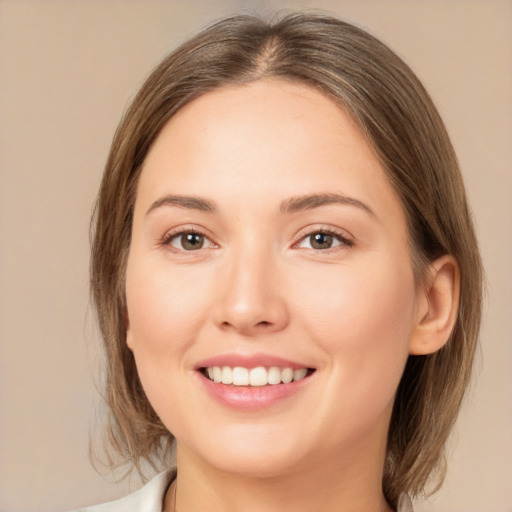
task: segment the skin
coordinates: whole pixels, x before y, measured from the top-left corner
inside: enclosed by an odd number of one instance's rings
[[[179,481],[176,502],[178,511],[389,511],[381,486],[387,434],[394,396],[409,353],[428,353],[438,349],[448,337],[457,303],[457,271],[455,262],[447,256],[433,264],[424,287],[415,287],[405,215],[399,200],[360,129],[343,109],[320,93],[303,85],[273,80],[262,80],[243,86],[227,87],[205,94],[181,109],[166,125],[147,156],[138,185],[126,279],[129,324],[127,342],[133,352],[144,389],[154,409],[177,440]],[[260,411],[239,411],[217,402],[205,391],[195,367],[199,361],[225,353],[249,355],[263,353],[297,361],[316,370],[297,393]],[[282,212],[290,198],[337,193],[352,201]],[[172,204],[161,199],[170,195],[191,196],[208,201],[216,211],[198,210],[192,203]],[[205,235],[203,247],[194,250],[183,248],[181,234],[193,230]],[[314,249],[309,235],[327,230],[334,233],[332,248]],[[166,499],[165,510],[173,510],[173,488]]]

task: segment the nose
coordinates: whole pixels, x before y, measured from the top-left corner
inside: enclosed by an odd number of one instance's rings
[[[234,331],[242,335],[249,337],[277,332],[285,328],[289,322],[289,313],[285,297],[286,291],[283,286],[278,264],[272,256],[258,251],[248,249],[232,255],[229,261],[225,261],[223,270],[218,275],[218,301],[214,314],[214,321],[220,329],[227,331]]]

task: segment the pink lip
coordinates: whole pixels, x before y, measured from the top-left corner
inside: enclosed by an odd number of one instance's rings
[[[201,384],[209,395],[222,404],[230,408],[245,411],[257,411],[271,406],[281,401],[298,393],[307,386],[314,376],[313,374],[301,380],[291,382],[287,384],[269,385],[260,387],[240,386],[226,385],[212,381],[199,372],[197,374]]]
[[[270,385],[258,387],[226,385],[213,382],[198,370],[196,374],[203,388],[215,400],[232,409],[243,411],[256,411],[264,409],[295,395],[308,386],[314,376],[314,373],[298,381],[293,381],[287,384]],[[260,366],[268,368],[273,366],[292,369],[311,368],[307,365],[266,354],[255,354],[248,356],[233,354],[226,354],[207,359],[200,362],[196,365],[196,370],[216,366],[223,366],[252,368]]]
[[[303,368],[309,368],[309,366],[304,364],[278,357],[266,354],[254,354],[250,355],[230,354],[226,354],[213,357],[200,362],[196,365],[196,369],[217,366],[227,366],[234,367],[238,366],[250,369],[255,367],[262,366],[268,368],[274,366],[276,367],[298,369]]]

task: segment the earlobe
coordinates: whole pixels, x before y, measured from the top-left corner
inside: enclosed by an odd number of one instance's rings
[[[131,335],[131,331],[128,327],[126,334],[126,344],[127,346],[130,351],[133,351],[133,340]]]
[[[460,280],[458,264],[453,256],[446,255],[439,258],[430,264],[424,288],[419,292],[416,325],[409,344],[409,353],[413,355],[424,355],[436,352],[446,344],[450,337],[457,318],[458,312],[460,289]]]
[[[125,319],[126,339],[126,344],[129,350],[133,352],[133,340],[132,333],[130,328],[130,324],[127,312],[125,314]]]

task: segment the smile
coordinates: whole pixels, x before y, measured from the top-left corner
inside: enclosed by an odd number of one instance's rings
[[[198,382],[206,393],[216,401],[232,409],[246,412],[251,411],[258,411],[274,405],[299,394],[310,388],[315,380],[316,369],[304,361],[293,360],[270,354],[259,353],[253,354],[240,354],[232,353],[218,355],[198,362],[195,368],[195,375],[199,378]]]
[[[201,373],[210,380],[216,383],[220,383],[226,385],[260,387],[270,385],[288,384],[292,382],[299,381],[311,374],[315,370],[308,368],[301,368],[295,369],[288,367],[281,368],[276,366],[268,367],[260,366],[249,368],[238,366],[233,367],[229,366],[210,366],[200,369]]]

